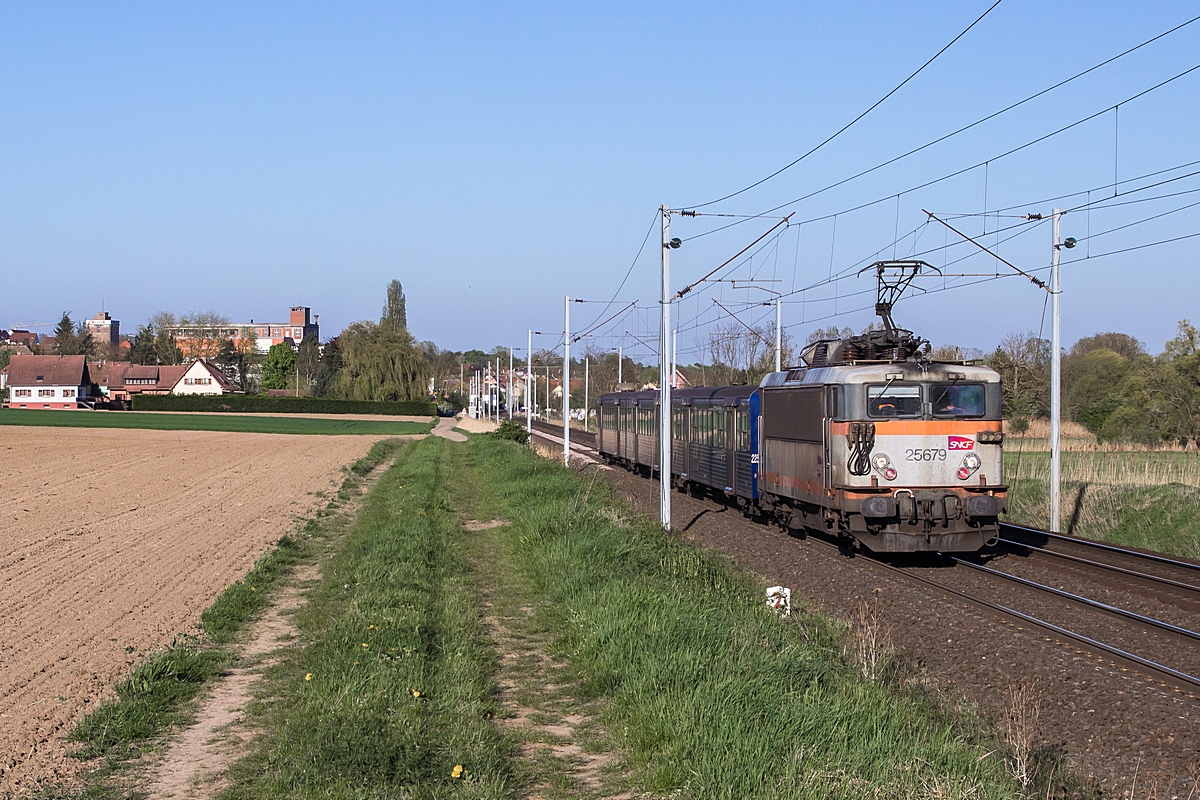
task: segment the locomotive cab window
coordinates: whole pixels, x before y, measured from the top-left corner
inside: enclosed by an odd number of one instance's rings
[[[951,384],[930,386],[931,403],[933,415],[941,417],[982,417],[985,413],[985,395],[984,386],[979,384]]]
[[[867,390],[867,411],[869,417],[879,418],[898,417],[911,418],[920,417],[922,412],[921,390],[919,386],[886,384],[879,386],[869,386]]]

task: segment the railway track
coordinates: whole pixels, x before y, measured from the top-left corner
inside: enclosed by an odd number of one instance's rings
[[[590,449],[594,451],[596,447],[596,434],[588,432],[572,427],[570,432],[571,442]],[[561,441],[563,430],[561,421],[555,423],[534,419],[531,424],[535,432],[539,431],[550,435]],[[523,422],[525,418],[521,417],[518,421]]]
[[[1200,699],[1200,631],[1122,606],[993,567],[979,559],[939,553],[940,562],[932,566],[899,565],[876,558],[861,559],[865,565],[917,583],[970,606],[1001,617],[1021,629],[1034,632],[1138,674],[1195,699]],[[1121,582],[1127,591],[1135,590],[1175,607],[1190,620],[1200,618],[1200,565],[1168,556],[1070,537],[1010,524],[1003,524],[1000,545],[1007,550],[1043,562],[1056,564]],[[571,442],[577,449],[594,451],[596,435],[572,429]],[[532,429],[561,441],[562,426],[535,420]],[[809,537],[817,546],[838,549],[837,544],[818,537]]]
[[[1026,550],[1032,555],[1119,575],[1125,580],[1131,580],[1163,590],[1175,596],[1183,597],[1200,604],[1200,564],[1156,553],[1113,545],[1002,522],[1000,543],[1009,547]]]

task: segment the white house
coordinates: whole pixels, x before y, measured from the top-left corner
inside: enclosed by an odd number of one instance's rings
[[[0,389],[7,387],[9,394],[6,405],[11,408],[48,409],[75,409],[92,407],[98,398],[92,395],[92,384],[85,356],[22,355],[13,357],[9,364],[0,374]]]
[[[235,387],[218,368],[205,359],[201,358],[191,364],[171,390],[171,394],[180,395],[219,395],[235,391]]]

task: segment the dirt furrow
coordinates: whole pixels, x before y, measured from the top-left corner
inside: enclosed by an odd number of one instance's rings
[[[190,631],[224,586],[242,576],[269,546],[318,501],[315,492],[336,489],[341,467],[364,454],[376,437],[259,435],[230,433],[7,427],[0,430],[0,450],[8,456],[0,470],[0,508],[7,519],[0,556],[0,793],[70,779],[82,766],[68,757],[61,735],[147,652],[166,646],[177,633]]]

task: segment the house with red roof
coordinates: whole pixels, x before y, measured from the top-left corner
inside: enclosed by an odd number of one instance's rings
[[[91,378],[85,356],[22,355],[13,357],[9,364],[0,373],[0,390],[8,388],[8,398],[3,405],[12,408],[65,409],[94,408],[99,399],[99,394]]]
[[[183,374],[180,379],[171,390],[171,394],[184,395],[219,395],[236,391],[235,387],[221,371],[207,359],[201,358],[192,363]]]

